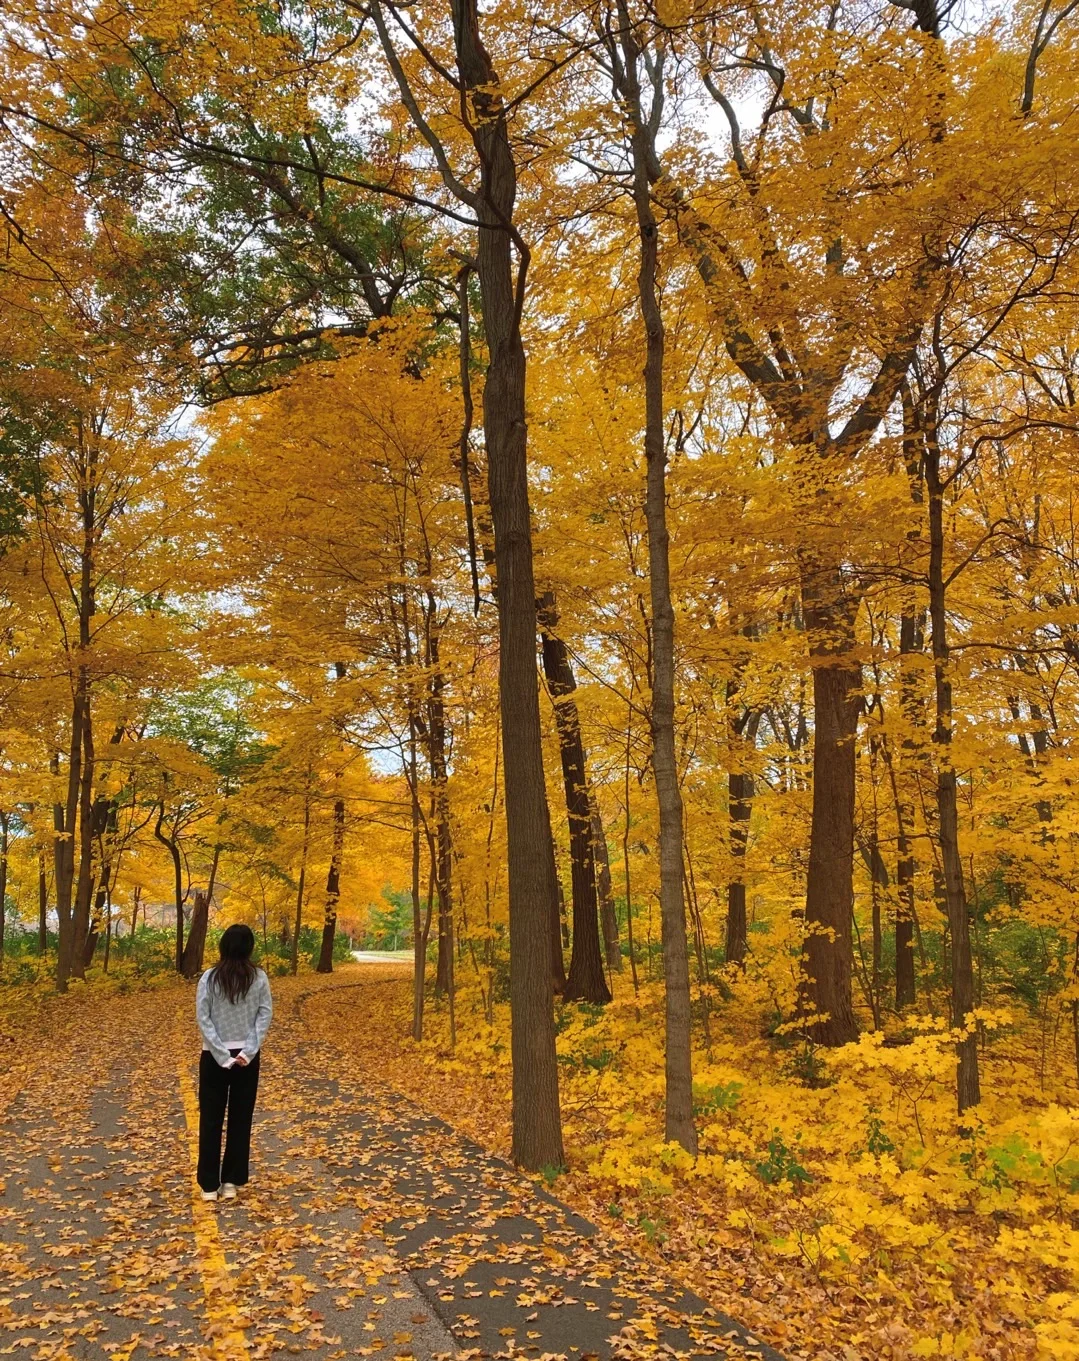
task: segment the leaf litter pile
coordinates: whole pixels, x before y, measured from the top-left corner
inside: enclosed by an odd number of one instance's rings
[[[276,1020],[264,1056],[250,1185],[237,1201],[205,1205],[193,1193],[191,1156],[192,1082],[199,1047],[191,1016],[193,991],[179,984],[134,993],[86,987],[61,1000],[24,992],[0,1017],[4,1069],[0,1077],[0,1354],[42,1359],[184,1357],[240,1361],[289,1353],[320,1357],[577,1359],[682,1356],[775,1357],[756,1337],[672,1283],[653,1261],[624,1251],[528,1179],[404,1098],[371,1063],[353,1024],[387,992],[380,971],[352,970],[344,977],[275,980]]]

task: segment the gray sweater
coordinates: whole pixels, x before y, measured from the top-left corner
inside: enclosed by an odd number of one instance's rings
[[[240,1048],[243,1059],[250,1062],[261,1049],[272,1018],[272,1004],[268,979],[264,971],[257,969],[255,979],[245,996],[233,1004],[223,989],[214,986],[212,967],[201,975],[196,996],[196,1016],[203,1039],[203,1050],[210,1052],[220,1067],[231,1067],[236,1062],[229,1050]]]

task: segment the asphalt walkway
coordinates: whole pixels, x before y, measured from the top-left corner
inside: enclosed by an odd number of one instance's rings
[[[0,1124],[0,1353],[48,1361],[174,1357],[243,1361],[272,1356],[414,1358],[534,1358],[539,1361],[676,1356],[745,1356],[777,1361],[776,1355],[731,1321],[606,1243],[593,1227],[516,1171],[394,1093],[341,1072],[340,1051],[316,1041],[306,1019],[309,1006],[348,1019],[349,991],[329,983],[309,993],[293,982],[283,989],[263,1063],[251,1184],[235,1202],[202,1203],[193,1179],[197,1042],[189,1014],[194,999],[174,991],[125,999],[124,1016],[137,1018],[136,1034],[122,1047],[108,1026],[82,1066],[45,1050]]]

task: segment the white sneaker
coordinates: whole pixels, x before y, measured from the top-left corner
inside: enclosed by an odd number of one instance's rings
[[[238,1192],[238,1188],[235,1184],[223,1182],[220,1188],[220,1195],[222,1199],[233,1199],[237,1197]]]
[[[201,1193],[201,1197],[203,1201],[212,1202],[217,1201],[219,1197],[219,1194],[217,1190],[210,1190],[212,1191],[203,1190]]]

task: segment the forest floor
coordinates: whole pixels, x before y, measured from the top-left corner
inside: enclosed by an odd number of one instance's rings
[[[353,1045],[357,1025],[382,1012],[387,965],[354,965],[333,976],[274,980],[276,1018],[264,1053],[251,1182],[235,1202],[203,1203],[193,1180],[198,1042],[193,1023],[193,988],[173,981],[155,988],[91,984],[59,999],[31,990],[7,996],[0,1010],[0,1353],[49,1359],[182,1357],[234,1361],[289,1354],[331,1358],[623,1358],[706,1355],[777,1358],[767,1347],[658,1269],[655,1260],[607,1239],[548,1192],[393,1089],[366,1059],[372,1035]]]

